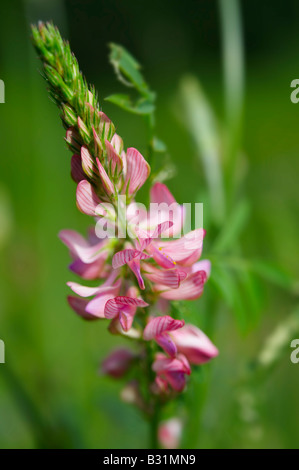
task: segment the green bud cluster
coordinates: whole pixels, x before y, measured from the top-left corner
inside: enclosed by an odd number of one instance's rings
[[[51,23],[40,23],[36,26],[32,26],[32,41],[42,63],[42,74],[48,85],[48,91],[51,98],[60,109],[63,126],[67,131],[65,140],[71,151],[80,155],[81,147],[86,145],[95,163],[97,157],[104,163],[106,155],[105,140],[111,141],[115,131],[114,125],[100,109],[97,95],[94,86],[89,85],[80,71],[77,59],[72,52],[68,41],[63,40],[58,29]],[[100,183],[96,189],[101,193]],[[97,186],[93,179],[93,185]]]

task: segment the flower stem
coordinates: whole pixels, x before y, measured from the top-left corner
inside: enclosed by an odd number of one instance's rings
[[[150,420],[150,449],[159,449],[158,434],[159,419],[160,413],[159,405],[157,402],[154,404],[154,408],[153,413]]]

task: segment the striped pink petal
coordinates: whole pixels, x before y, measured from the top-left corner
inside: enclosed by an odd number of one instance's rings
[[[178,289],[168,290],[165,286],[156,284],[153,290],[161,292],[160,296],[168,300],[193,300],[198,298],[202,295],[205,283],[207,278],[205,271],[200,271],[193,273],[186,278],[184,282],[182,282]]]
[[[105,262],[108,256],[109,252],[105,250],[105,257],[98,258],[97,260],[91,263],[85,263],[78,258],[73,261],[69,266],[69,269],[74,273],[78,275],[82,278],[86,280],[91,280],[101,278],[106,275],[104,270]]]
[[[166,357],[164,354],[159,354],[158,353],[157,358],[153,364],[153,370],[158,373],[167,372],[182,372],[189,375],[191,373],[191,369],[187,359],[182,355],[178,355],[178,357],[174,359]]]
[[[136,356],[133,352],[125,348],[118,348],[109,354],[109,356],[105,358],[103,362],[102,361],[101,372],[104,374],[106,374],[115,378],[119,378],[123,376],[127,372]]]
[[[145,307],[149,305],[142,299],[134,298],[123,296],[119,296],[108,301],[105,307],[105,317],[108,318],[115,318],[121,310],[125,307]]]
[[[75,282],[68,282],[67,284],[72,290],[75,293],[82,297],[89,297],[97,294],[99,289],[99,287],[89,287],[81,285]]]
[[[157,248],[171,258],[176,262],[184,266],[190,266],[197,261],[200,256],[202,251],[203,241],[204,236],[205,232],[203,229],[197,229],[195,230],[180,238],[180,239],[168,241],[159,241],[155,242],[149,247],[149,251],[153,250]]]
[[[183,354],[187,358],[190,363],[199,365],[207,362],[218,355],[218,350],[208,337],[203,333],[200,329],[193,325],[185,325],[182,329],[171,332],[171,337],[175,343],[179,352]]]
[[[72,255],[78,254],[77,253],[77,246],[86,247],[90,246],[89,245],[87,241],[82,235],[75,231],[71,230],[61,230],[58,235],[60,239],[69,249]]]
[[[121,154],[123,150],[123,141],[121,137],[117,134],[115,133],[112,138],[111,140],[111,144],[114,148],[118,155],[122,155]]]
[[[185,272],[174,269],[170,269],[166,270],[158,268],[149,264],[143,265],[144,274],[146,278],[155,283],[162,284],[171,288],[175,289],[179,287],[181,281],[185,279],[187,275]]]
[[[164,202],[170,205],[174,203],[176,203],[176,201],[174,197],[165,184],[163,184],[159,182],[156,182],[152,187],[150,191],[150,199],[151,203],[155,203],[159,204]]]
[[[81,149],[81,155],[82,167],[87,176],[91,178],[97,170],[94,164],[93,159],[87,147],[86,146],[82,146]]]
[[[206,260],[201,260],[196,263],[192,266],[192,272],[201,271],[205,271],[207,276],[207,280],[210,276],[211,270],[211,263],[210,261],[205,259]]]
[[[140,259],[133,259],[127,263],[129,267],[135,275],[137,279],[140,289],[144,290],[145,288],[144,281],[141,274],[140,263]]]
[[[96,159],[97,163],[100,177],[106,193],[110,196],[110,195],[114,194],[114,187],[109,177],[106,172],[106,171],[100,162],[98,158]]]
[[[121,157],[123,165],[123,177],[125,178],[127,174],[127,157],[125,151],[122,151],[121,153]]]
[[[101,155],[103,150],[103,148],[101,140],[94,127],[92,126],[93,135],[94,143],[95,153],[96,155],[99,154]]]
[[[129,331],[131,328],[133,323],[135,311],[130,311],[121,310],[119,314],[119,321],[122,328],[125,332]]]
[[[176,358],[167,358],[162,354],[158,354],[152,368],[158,375],[162,379],[169,383],[172,388],[180,393],[184,389],[186,381],[185,375],[190,375],[191,370],[187,359],[180,355]]]
[[[109,300],[113,299],[116,295],[112,292],[108,293],[102,293],[98,295],[90,301],[88,303],[86,307],[86,311],[90,314],[98,318],[105,318],[105,306]]]
[[[76,257],[86,264],[89,264],[101,259],[105,261],[109,253],[110,252],[106,249],[107,241],[105,240],[100,240],[97,244],[91,245],[79,234],[77,232],[70,230],[64,230],[59,233],[59,237],[63,242],[70,250],[73,257]]]
[[[148,250],[152,255],[157,264],[163,268],[168,269],[172,269],[176,267],[176,262],[169,255],[164,252],[163,252],[161,247],[158,248],[152,244],[150,244]]]
[[[86,214],[91,216],[95,216],[97,212],[97,207],[101,202],[90,183],[86,180],[83,180],[78,183],[76,194],[77,205],[80,211]]]
[[[127,191],[129,195],[134,194],[144,183],[148,177],[150,173],[150,166],[143,157],[136,149],[132,148],[128,148],[126,156],[127,165],[127,169],[124,190],[123,189],[124,194]]]
[[[161,234],[173,226],[173,222],[169,221],[165,221],[157,225],[157,226],[153,232],[149,236],[147,232],[139,230],[139,235],[141,239],[139,243],[140,245],[140,251],[142,251],[146,249],[153,240],[154,239],[158,238]]]
[[[116,253],[115,254],[112,259],[112,267],[115,269],[122,266],[126,264],[130,261],[136,256],[138,256],[139,251],[138,250],[130,249],[126,249]]]
[[[99,129],[100,135],[103,140],[107,139],[110,132],[110,130],[112,123],[108,116],[101,111],[99,114],[100,116],[100,122]]]
[[[116,172],[118,174],[122,171],[123,165],[122,160],[117,151],[112,144],[112,142],[110,143],[107,139],[105,142],[107,152],[108,162],[109,168],[111,165],[111,173],[113,176]]]
[[[98,262],[98,270],[102,266],[106,259],[109,253],[108,249],[106,249],[107,244],[107,240],[102,240],[95,243],[97,239],[96,236],[92,242],[94,244],[92,245],[79,234],[77,232],[70,230],[63,230],[59,233],[59,237],[62,241],[69,249],[72,256],[76,261],[81,261],[84,265],[80,266],[79,264],[71,265],[70,269],[80,274],[79,270],[83,271],[88,268],[86,265],[93,263],[96,261]]]
[[[177,352],[177,348],[175,343],[168,333],[163,333],[155,337],[156,342],[160,345],[160,346],[169,356],[174,357],[176,356]]]
[[[121,284],[121,280],[119,280],[113,285],[107,286],[107,283],[105,283],[101,286],[97,287],[90,287],[84,286],[75,282],[68,282],[67,284],[73,291],[74,292],[82,297],[89,297],[94,295],[103,294],[110,294],[117,295],[118,292]]]
[[[118,252],[113,256],[112,263],[113,268],[115,269],[124,265],[128,263],[135,258],[142,259],[146,259],[150,258],[150,256],[137,250],[131,249],[126,249],[119,252]]]
[[[185,215],[185,211],[184,206],[180,206],[176,201],[174,197],[165,184],[158,182],[152,186],[150,193],[150,198],[151,204],[156,204],[158,205],[156,214],[154,210],[151,211],[151,217],[153,220],[159,218],[160,220],[165,217],[169,220],[173,220],[173,225],[171,229],[166,232],[164,236],[167,238],[169,238],[181,233],[182,228],[184,224]],[[150,207],[153,209],[153,206]]]
[[[81,144],[80,146],[81,139],[78,133],[74,127],[67,128],[65,140],[71,147],[74,151],[79,152],[80,152],[80,150]]]
[[[74,154],[71,159],[71,176],[73,180],[77,183],[78,183],[86,178],[86,176],[82,168],[82,164],[80,155]]]
[[[184,326],[184,320],[176,320],[171,317],[166,315],[166,316],[155,317],[151,319],[145,328],[143,334],[143,338],[146,340],[151,340],[162,334],[161,333],[175,330]]]
[[[144,276],[152,282],[165,285],[173,289],[179,287],[179,277],[176,269],[164,270],[159,269],[152,265],[148,264],[143,264],[143,272]]]
[[[96,318],[95,316],[90,314],[86,311],[86,307],[88,303],[88,301],[79,297],[72,296],[68,296],[67,299],[70,306],[79,316],[87,320],[95,320]]]

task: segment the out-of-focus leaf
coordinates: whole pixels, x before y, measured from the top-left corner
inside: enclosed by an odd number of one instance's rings
[[[219,225],[223,222],[225,215],[225,197],[220,160],[220,145],[215,117],[212,109],[197,79],[193,77],[187,77],[182,80],[180,91],[181,97],[183,104],[183,117],[182,121],[187,129],[190,133],[196,145],[197,152],[202,162],[206,178],[209,188],[209,198],[211,202],[213,221]]]
[[[247,315],[248,323],[250,326],[254,324],[259,317],[261,310],[262,310],[264,298],[256,277],[247,269],[243,269],[238,272],[238,276],[240,283],[242,291],[243,298],[243,302],[247,305]]]
[[[158,153],[165,153],[167,150],[166,144],[161,140],[156,137],[154,137],[153,142],[153,150]]]
[[[140,71],[140,65],[134,57],[122,46],[117,44],[112,43],[109,45],[110,49],[110,53],[109,57],[110,61],[114,68],[116,74],[118,78],[121,82],[127,86],[132,86],[136,88],[141,94],[148,94],[150,91],[146,82]]]
[[[11,232],[13,221],[11,202],[8,194],[4,187],[0,186],[0,249],[5,245],[9,238]]]
[[[242,231],[245,227],[249,217],[249,205],[247,200],[241,200],[234,210],[233,214],[229,217],[214,244],[213,248],[213,252],[218,253],[223,253],[228,250],[234,247]]]
[[[139,100],[134,104],[129,96],[124,94],[114,94],[105,98],[105,100],[118,106],[126,111],[134,114],[143,115],[154,113],[155,105],[148,100],[143,98]]]
[[[221,295],[229,308],[231,309],[235,316],[240,330],[244,332],[247,328],[248,324],[248,308],[245,299],[242,295],[242,291],[236,276],[231,272],[229,270],[219,266],[214,266],[212,272],[210,280],[211,284],[213,284]]]
[[[250,261],[249,265],[252,271],[259,275],[264,279],[274,284],[298,294],[299,290],[299,282],[294,279],[285,271],[280,267],[276,266],[274,263],[270,263],[262,260],[256,260],[254,261]]]
[[[172,178],[176,175],[177,171],[177,170],[175,166],[167,155],[164,162],[159,170],[153,172],[151,178],[151,183],[153,184],[157,182],[164,182]]]
[[[155,108],[155,106],[151,100],[142,98],[137,102],[134,109],[135,109],[136,114],[151,114],[154,112]]]

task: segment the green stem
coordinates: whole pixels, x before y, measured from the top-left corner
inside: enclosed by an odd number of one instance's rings
[[[158,433],[160,410],[159,404],[155,401],[153,415],[151,416],[150,423],[150,449],[159,449]]]

